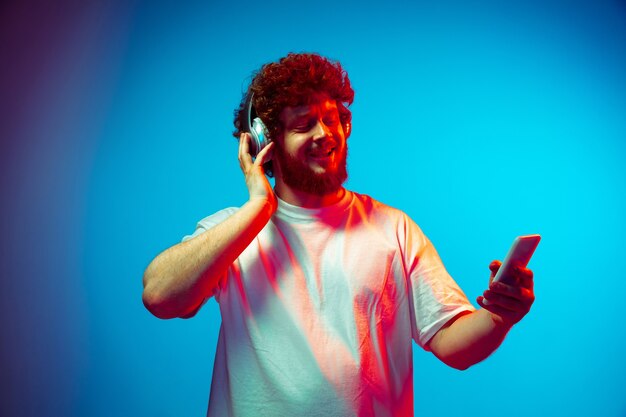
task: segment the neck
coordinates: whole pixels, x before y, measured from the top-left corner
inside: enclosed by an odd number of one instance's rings
[[[346,190],[341,186],[337,191],[322,195],[311,194],[294,189],[277,178],[275,185],[275,191],[277,196],[282,200],[292,205],[307,208],[320,208],[334,204],[341,200],[345,194]]]

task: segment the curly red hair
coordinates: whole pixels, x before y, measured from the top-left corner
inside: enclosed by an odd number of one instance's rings
[[[246,98],[253,94],[253,105],[257,115],[264,123],[271,138],[275,138],[282,134],[283,128],[280,119],[280,114],[284,108],[300,106],[310,104],[319,94],[325,94],[336,101],[341,122],[346,132],[351,121],[351,113],[348,107],[353,103],[354,93],[347,74],[339,62],[333,61],[314,53],[290,53],[278,61],[263,65],[255,75],[247,91],[242,98],[239,107],[235,110],[234,119],[235,130],[232,135],[238,138],[243,131],[247,119]],[[265,172],[272,177],[272,166],[271,161],[264,165]]]

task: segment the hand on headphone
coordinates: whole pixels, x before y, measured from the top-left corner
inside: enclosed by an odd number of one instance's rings
[[[271,159],[274,144],[272,141],[260,151],[254,160],[249,152],[250,147],[251,135],[248,133],[242,133],[240,136],[239,149],[239,155],[238,157],[241,169],[244,174],[247,188],[250,196],[250,200],[257,199],[266,199],[275,208],[277,204],[273,189],[264,173],[263,164]]]

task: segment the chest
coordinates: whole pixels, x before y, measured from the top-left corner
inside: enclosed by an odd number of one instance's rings
[[[406,294],[404,267],[401,260],[401,249],[391,234],[363,225],[359,227],[324,227],[307,225],[285,226],[278,224],[269,224],[242,254],[234,266],[226,290],[230,297],[247,303],[251,313],[260,314],[271,310],[277,304],[287,311],[294,309],[304,310],[304,314],[330,317],[363,311],[381,318],[390,313]]]

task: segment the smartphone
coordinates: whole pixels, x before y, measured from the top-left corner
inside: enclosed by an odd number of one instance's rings
[[[526,267],[539,243],[541,236],[537,234],[532,235],[518,236],[514,241],[502,264],[494,277],[493,282],[502,282],[508,284],[513,284],[515,283],[512,277],[512,269],[515,265],[523,267]]]

